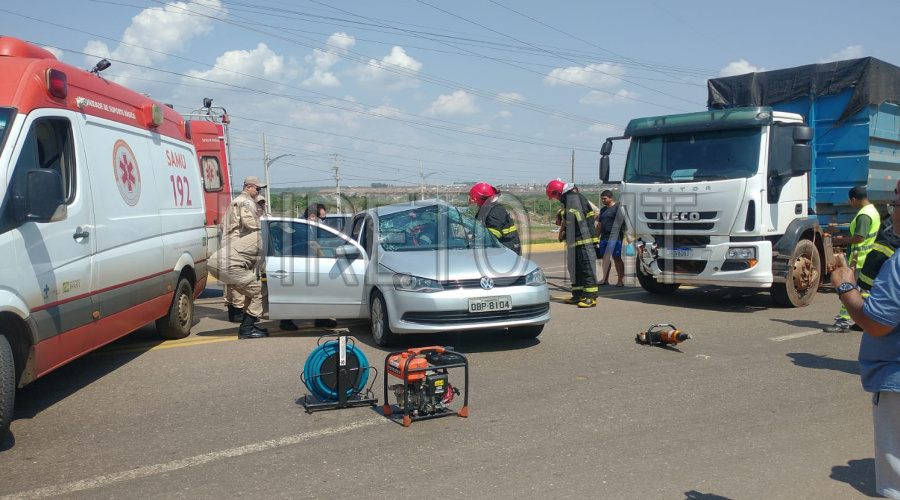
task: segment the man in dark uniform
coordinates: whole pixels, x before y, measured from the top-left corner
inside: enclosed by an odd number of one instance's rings
[[[579,308],[595,307],[597,303],[598,289],[596,278],[596,255],[595,246],[599,241],[596,233],[594,212],[589,202],[574,185],[564,183],[560,180],[555,180],[548,183],[546,191],[549,199],[558,199],[563,204],[563,218],[560,235],[565,234],[567,246],[567,262],[572,284],[572,296],[564,302],[571,304],[577,304]]]
[[[500,193],[495,187],[485,183],[479,183],[471,188],[469,194],[469,204],[476,204],[479,208],[476,218],[506,247],[521,255],[521,246],[516,225],[506,208],[498,200]]]

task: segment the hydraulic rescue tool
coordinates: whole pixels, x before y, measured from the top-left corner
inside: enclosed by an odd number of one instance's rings
[[[672,344],[672,345],[680,343],[693,338],[690,334],[677,330],[675,326],[671,324],[654,324],[645,332],[638,333],[635,340],[638,344],[666,346]]]
[[[430,346],[389,353],[385,360],[384,393],[384,416],[391,416],[395,410],[389,403],[388,393],[389,389],[395,395],[397,410],[403,413],[403,426],[409,426],[412,421],[454,415],[468,417],[468,391],[469,385],[468,362],[464,355],[453,351],[451,347]],[[449,373],[450,368],[464,368],[463,407],[455,412],[449,407],[454,397],[460,395],[460,390],[450,384]],[[388,386],[388,374],[401,382]]]

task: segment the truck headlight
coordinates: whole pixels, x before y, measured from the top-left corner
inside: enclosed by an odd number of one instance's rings
[[[755,247],[732,247],[727,250],[726,255],[726,260],[738,260],[755,261],[757,260]]]
[[[537,268],[526,276],[526,286],[538,286],[545,285],[547,282],[544,274],[541,268]]]
[[[430,293],[444,290],[442,286],[438,281],[426,278],[419,277],[407,274],[395,274],[393,277],[393,284],[395,289],[399,291],[418,292]]]

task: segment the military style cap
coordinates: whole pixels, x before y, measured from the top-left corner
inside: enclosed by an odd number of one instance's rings
[[[250,176],[246,177],[243,184],[246,186],[247,185],[254,185],[258,187],[262,188],[266,187],[266,184],[263,184],[257,176]]]

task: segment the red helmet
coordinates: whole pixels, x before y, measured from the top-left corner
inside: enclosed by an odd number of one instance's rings
[[[497,189],[486,183],[478,183],[471,188],[469,192],[469,203],[477,203],[480,207],[487,200],[500,192]]]
[[[549,182],[546,189],[546,193],[549,199],[555,199],[560,200],[562,194],[564,193],[565,183],[558,179]]]

